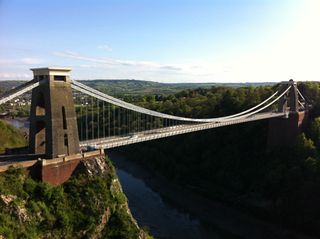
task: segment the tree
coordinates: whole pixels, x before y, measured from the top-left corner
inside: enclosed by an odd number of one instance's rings
[[[303,160],[308,157],[315,157],[316,155],[316,148],[313,141],[310,139],[308,139],[304,133],[302,133],[297,137],[296,146],[297,157],[302,160]]]
[[[316,117],[318,118],[315,118],[313,122],[311,123],[309,131],[310,138],[311,138],[317,147],[320,147],[320,117]]]

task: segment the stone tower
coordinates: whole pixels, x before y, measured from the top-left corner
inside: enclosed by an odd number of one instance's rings
[[[283,92],[285,90],[290,86],[291,86],[290,90],[279,100],[278,107],[278,112],[284,112],[295,113],[299,112],[298,94],[297,87],[297,82],[294,82],[292,79],[288,82],[282,82],[280,86],[279,92]]]
[[[45,158],[50,159],[63,155],[70,155],[79,153],[79,141],[76,117],[70,79],[70,73],[71,69],[67,68],[37,68],[33,69],[34,79],[39,81],[39,87],[32,89],[32,99],[30,117],[30,124],[29,145],[31,153],[40,154],[44,155]]]
[[[298,98],[297,83],[292,80],[288,82],[284,82],[281,84],[279,92],[282,92],[290,86],[291,86],[290,90],[279,100],[278,111],[279,112],[287,113],[287,117],[281,118],[273,118],[269,120],[269,124],[268,139],[267,148],[270,149],[276,148],[284,146],[289,146],[294,144],[298,135],[302,132],[308,120],[308,107],[303,110],[299,110],[299,103]]]

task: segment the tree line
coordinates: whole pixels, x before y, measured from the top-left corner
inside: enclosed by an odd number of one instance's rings
[[[307,82],[299,85],[299,89],[312,106],[309,115],[310,119],[306,128],[296,139],[294,145],[279,147],[271,150],[267,150],[268,121],[262,121],[236,125],[159,140],[136,145],[127,146],[123,151],[129,159],[137,161],[152,171],[161,174],[173,182],[210,198],[247,208],[259,216],[277,223],[311,234],[320,236],[320,208],[319,204],[320,194],[320,84],[316,82]],[[227,115],[241,111],[255,105],[268,97],[278,87],[276,86],[231,88],[225,87],[214,87],[210,89],[185,90],[172,96],[161,96],[145,97],[137,101],[141,106],[171,114],[201,118]]]

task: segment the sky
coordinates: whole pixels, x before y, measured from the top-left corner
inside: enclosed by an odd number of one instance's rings
[[[320,1],[316,0],[44,0],[0,0],[0,80],[32,80],[31,68],[54,66],[72,68],[72,79],[130,79],[147,80],[170,83],[184,82],[275,82],[293,79],[299,81],[320,81],[319,71],[320,43]]]

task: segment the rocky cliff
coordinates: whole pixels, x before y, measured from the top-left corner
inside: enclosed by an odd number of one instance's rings
[[[23,169],[11,169],[0,175],[0,238],[126,238],[130,239],[139,238],[151,238],[147,233],[140,229],[132,216],[128,207],[127,200],[122,190],[114,169],[110,161],[104,157],[95,157],[81,162],[70,179],[64,184],[57,186],[53,186],[42,182],[38,182],[25,175]]]

